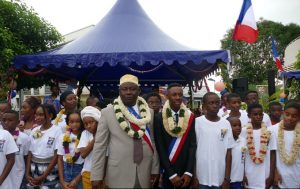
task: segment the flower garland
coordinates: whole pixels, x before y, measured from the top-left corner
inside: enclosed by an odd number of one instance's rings
[[[300,138],[300,123],[297,123],[297,124],[294,131],[294,137],[291,151],[290,155],[287,154],[285,150],[284,133],[284,125],[283,121],[281,121],[279,126],[278,135],[278,140],[279,152],[280,158],[285,164],[290,165],[294,164],[297,158],[299,152]]]
[[[13,133],[13,137],[15,141],[16,142],[20,133],[20,131],[18,127],[15,127],[17,128],[13,131],[12,135]]]
[[[70,127],[71,126],[66,125],[66,131],[64,135],[63,136],[63,143],[62,143],[64,148],[65,154],[66,162],[72,164],[76,162],[80,156],[80,153],[78,148],[77,147],[79,143],[81,135],[81,133],[78,134],[76,138],[73,138],[71,139],[70,135],[72,131]],[[71,155],[69,145],[72,142],[76,143],[75,144],[75,151],[74,156]]]
[[[143,98],[139,97],[138,96],[137,103],[140,114],[142,118],[140,119],[136,118],[135,116],[130,113],[123,103],[120,97],[119,96],[116,100],[115,98],[113,105],[115,112],[116,117],[120,125],[120,126],[130,137],[138,139],[143,137],[144,134],[146,129],[146,124],[150,122],[151,120],[151,115],[150,110],[146,102]],[[134,131],[129,125],[129,124],[126,120],[135,124],[139,126],[141,128],[137,131]]]
[[[57,125],[58,125],[58,123],[62,121],[61,118],[64,113],[65,113],[65,109],[64,109],[60,110],[60,111],[57,115],[54,121],[54,124]]]
[[[173,118],[171,108],[169,104],[169,100],[167,100],[164,105],[162,111],[163,124],[165,129],[168,134],[174,137],[178,137],[183,135],[187,129],[190,116],[191,115],[186,107],[183,103],[180,105],[179,114],[178,124],[176,124]]]
[[[257,158],[256,153],[253,138],[253,127],[251,123],[250,122],[247,126],[247,145],[249,152],[249,154],[252,160],[255,164],[258,164],[263,163],[264,160],[267,153],[267,148],[268,142],[270,138],[271,133],[268,131],[266,125],[263,123],[262,122],[260,141],[260,146],[259,155]]]
[[[34,139],[37,139],[42,137],[43,135],[43,134],[40,129],[40,128],[36,130],[32,135]]]

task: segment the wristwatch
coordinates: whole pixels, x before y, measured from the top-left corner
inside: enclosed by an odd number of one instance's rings
[[[224,180],[230,183],[231,181],[230,177],[224,177]]]

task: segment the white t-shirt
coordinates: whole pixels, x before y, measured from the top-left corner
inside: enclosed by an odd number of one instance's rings
[[[27,135],[28,136],[30,136],[32,131],[32,129],[24,129],[23,133]]]
[[[223,106],[219,109],[218,115],[219,117],[223,117],[230,113],[230,112],[231,111],[225,108],[227,107]],[[225,111],[224,112],[225,109],[227,110]]]
[[[235,142],[234,140],[234,145],[232,149],[232,159],[231,170],[231,174],[230,179],[231,177],[231,182],[241,182],[243,181],[244,171],[244,167],[246,151],[245,151],[247,147],[246,140],[245,138],[239,137]]]
[[[245,173],[248,180],[248,187],[246,188],[256,189],[260,189],[265,188],[265,180],[269,177],[270,171],[270,151],[272,150],[276,150],[276,143],[275,139],[274,134],[271,129],[272,128],[268,128],[269,131],[271,131],[271,135],[268,146],[267,154],[266,154],[264,162],[260,164],[256,164],[252,161],[248,151],[247,150],[245,161]],[[257,130],[253,130],[253,137],[256,155],[259,156],[260,144],[261,129]],[[247,139],[247,129],[245,126],[242,130],[242,131],[240,136],[246,139]]]
[[[67,125],[66,122],[66,115],[64,114],[62,114],[61,118],[59,120],[58,124],[55,124],[54,122],[55,118],[52,123],[53,123],[53,125],[57,127],[58,125],[59,129],[60,127],[63,134],[65,131],[65,126]]]
[[[64,146],[63,145],[63,139],[64,133],[59,137],[59,141],[58,139],[56,150],[57,148],[57,153],[58,155],[62,155],[63,156],[63,160],[66,162]],[[75,143],[73,142],[72,141],[69,145],[69,146],[70,153],[73,157],[75,153]],[[79,157],[75,163],[76,164],[81,164],[85,161],[84,160],[80,155]],[[78,137],[72,133],[70,135],[71,140],[75,139]]]
[[[18,152],[18,148],[12,136],[8,131],[1,129],[0,132],[0,174],[2,174],[4,168],[7,162],[6,155]],[[13,180],[8,176],[4,181],[0,187],[0,189],[10,189],[14,188],[12,184]]]
[[[271,119],[270,119],[269,115],[263,112],[263,120],[261,120],[265,123],[267,127],[271,127],[272,125]],[[248,115],[247,110],[242,110],[247,116],[248,116]],[[248,124],[249,123],[251,123],[251,119],[248,117]],[[246,126],[244,125],[243,125],[241,126]]]
[[[15,161],[15,163],[9,175],[9,178],[13,180],[12,184],[12,188],[20,188],[25,171],[25,163],[24,156],[27,156],[28,154],[29,149],[30,145],[30,139],[28,135],[22,132],[19,132],[19,135],[16,142],[18,148],[18,152],[16,152]]]
[[[42,127],[40,126],[34,128],[30,136],[30,140],[31,142],[29,152],[30,150],[33,155],[33,156],[38,158],[45,159],[49,158],[54,156],[54,152],[56,148],[56,144],[59,137],[62,133],[61,128],[57,127],[54,125],[52,125],[49,129],[42,131],[42,137],[38,138],[35,139],[33,136],[36,131]]]
[[[263,122],[268,126],[266,127],[271,127],[272,125],[271,119],[270,118],[268,114],[264,113],[263,114]]]
[[[300,188],[300,151],[299,149],[298,154],[297,159],[295,163],[291,165],[287,165],[282,161],[280,157],[279,150],[277,150],[276,153],[276,166],[282,178],[282,184],[278,184],[280,188]],[[284,136],[285,150],[288,155],[290,155],[291,154],[292,146],[294,138],[294,131],[288,131],[284,130]],[[271,127],[274,132],[275,137],[276,141],[276,144],[278,144],[278,133],[279,127],[279,123]],[[279,148],[277,145],[277,149]],[[300,146],[297,147],[300,148]]]
[[[0,129],[3,129],[3,127],[0,121]]]
[[[249,119],[247,113],[245,111],[241,110],[239,110],[240,114],[241,114],[239,120],[240,118],[241,124],[242,127],[248,124],[249,123]],[[229,117],[229,113],[227,114],[222,118],[227,119]]]
[[[78,145],[78,148],[82,148],[86,147],[93,138],[93,137],[92,133],[88,132],[90,131],[84,130],[82,133],[80,141]],[[89,172],[91,171],[92,163],[92,151],[91,151],[88,156],[84,159],[84,163],[83,167],[82,172],[86,171]]]
[[[196,138],[197,142],[196,159],[196,171],[199,182],[203,185],[214,186],[220,186],[224,179],[226,162],[225,158],[227,153],[227,150],[233,147],[234,141],[230,124],[227,120],[222,118],[217,122],[212,122],[207,120],[205,116],[200,117],[196,118],[195,125]]]

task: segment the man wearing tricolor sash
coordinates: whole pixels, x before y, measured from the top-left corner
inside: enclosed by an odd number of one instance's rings
[[[153,122],[153,112],[148,106],[144,99],[138,96],[140,92],[138,78],[132,75],[127,74],[120,78],[119,97],[114,100],[113,104],[102,110],[100,121],[95,138],[95,142],[93,152],[91,178],[93,189],[104,188],[104,177],[105,179],[105,184],[110,188],[150,188],[159,178],[159,162],[158,155],[155,148],[153,132],[152,128]],[[105,164],[105,159],[108,154],[107,167]]]
[[[155,140],[158,153],[160,158],[161,168],[161,172],[163,175],[163,188],[187,188],[190,186],[194,168],[196,147],[196,142],[194,122],[195,121],[194,114],[186,107],[182,101],[183,95],[183,90],[180,84],[175,83],[169,85],[167,91],[167,96],[168,100],[165,103],[162,112],[155,117],[154,126]]]

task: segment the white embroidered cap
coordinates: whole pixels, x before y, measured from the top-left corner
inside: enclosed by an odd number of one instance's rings
[[[127,74],[125,75],[120,78],[120,82],[119,85],[123,85],[121,84],[126,83],[128,82],[133,83],[137,85],[139,85],[139,82],[137,77],[133,75],[129,74]]]

